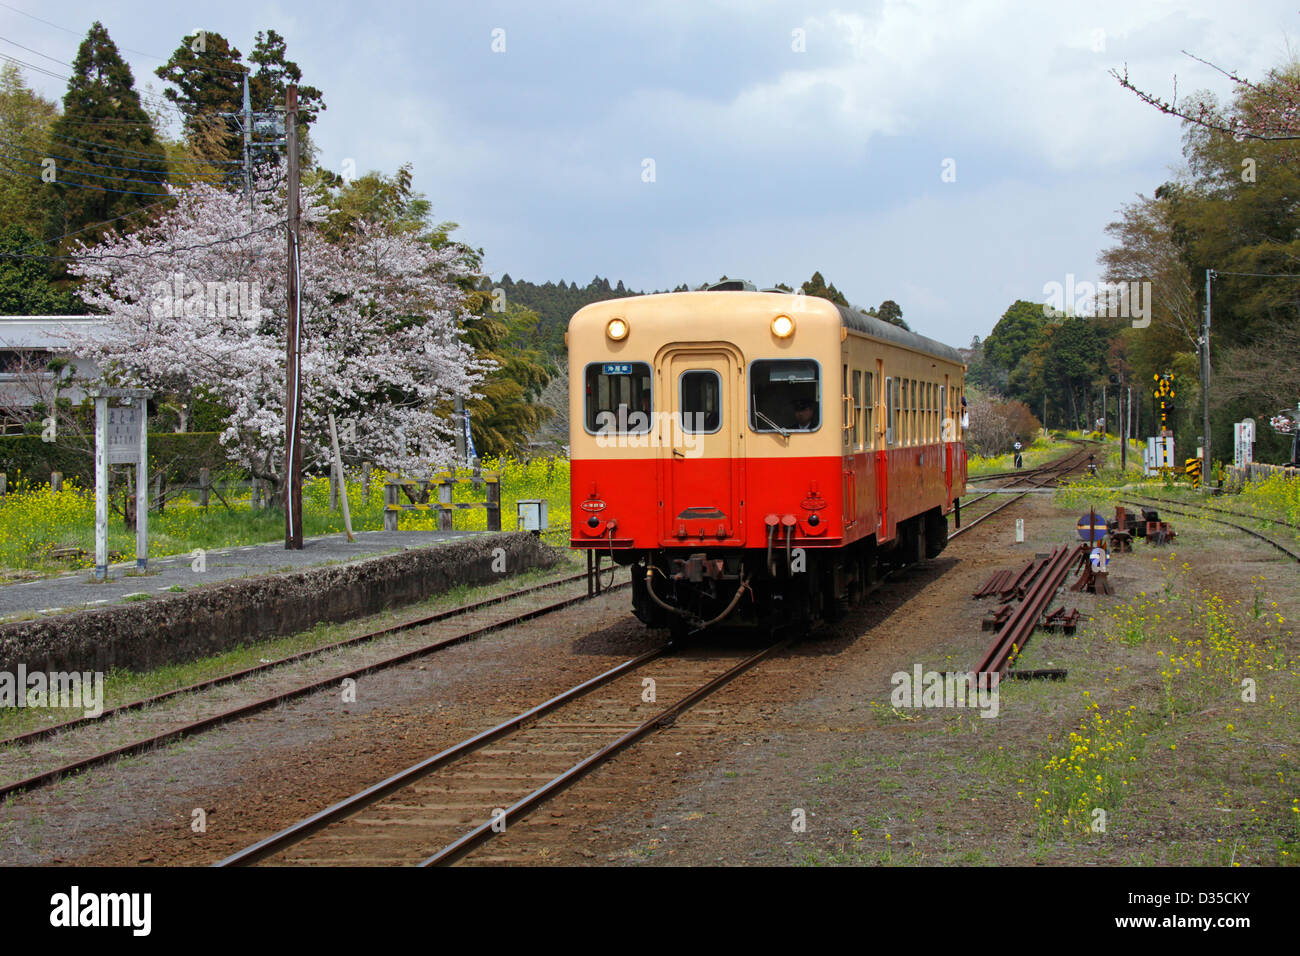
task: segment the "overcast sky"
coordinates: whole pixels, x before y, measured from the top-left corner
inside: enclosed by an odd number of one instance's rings
[[[0,6],[0,37],[68,62],[92,21],[101,20],[134,69],[138,88],[162,86],[152,71],[196,27],[222,33],[247,57],[256,31],[273,27],[328,105],[313,134],[327,168],[389,171],[408,160],[437,217],[460,223],[459,238],[484,250],[491,275],[586,282],[596,273],[640,290],[713,280],[723,273],[765,285],[801,282],[818,269],[855,303],[870,307],[893,297],[914,329],[958,346],[987,333],[1013,299],[1043,300],[1046,282],[1098,278],[1096,259],[1120,205],[1168,180],[1181,163],[1181,127],[1123,91],[1107,71],[1127,65],[1137,84],[1165,95],[1205,89],[1228,95],[1229,82],[1181,50],[1253,77],[1289,58],[1300,15],[1282,0],[1104,0],[1080,3],[918,0],[863,3],[661,2],[285,3],[227,0],[219,5],[3,0],[48,24]],[[67,68],[1,41],[0,52],[67,74]],[[62,82],[26,71],[42,94],[62,100]]]

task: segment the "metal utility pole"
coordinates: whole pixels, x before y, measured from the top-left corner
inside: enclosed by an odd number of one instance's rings
[[[1200,342],[1201,358],[1201,374],[1203,414],[1203,482],[1207,485],[1212,484],[1211,463],[1210,379],[1211,375],[1210,346],[1211,312],[1211,294],[1212,280],[1216,273],[1211,269],[1206,269],[1206,275],[1204,325]]]
[[[1123,380],[1121,377],[1117,393],[1117,411],[1120,422],[1121,464],[1121,475],[1126,475],[1128,429],[1128,418],[1127,411],[1124,405],[1124,387]]]
[[[252,183],[252,166],[251,162],[252,150],[252,121],[251,100],[249,82],[249,75],[246,70],[243,76],[243,97],[242,124],[244,151],[245,192],[250,206],[250,215],[253,211],[254,197]]]
[[[299,161],[296,122],[298,91],[296,85],[289,85],[286,96],[286,118],[288,218],[287,313],[286,355],[286,440],[284,478],[286,526],[285,548],[291,550],[303,549],[302,514],[302,455],[300,429],[301,396],[300,361],[301,346],[299,229],[300,225],[299,196]]]

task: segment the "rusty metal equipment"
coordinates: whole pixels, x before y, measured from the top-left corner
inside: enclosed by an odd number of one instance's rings
[[[1076,547],[1060,546],[1054,549],[1044,562],[1042,572],[1028,589],[1022,602],[1013,610],[999,630],[994,640],[975,669],[977,673],[990,673],[1005,674],[1012,663],[1024,648],[1046,609],[1074,563],[1087,552],[1085,546],[1081,544]]]

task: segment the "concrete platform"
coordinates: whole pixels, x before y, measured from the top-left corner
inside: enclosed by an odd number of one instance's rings
[[[444,531],[356,532],[356,542],[348,542],[343,533],[305,539],[302,551],[287,551],[280,542],[206,551],[204,572],[196,572],[189,554],[149,560],[146,574],[136,575],[134,559],[110,566],[107,581],[96,581],[92,568],[38,580],[0,585],[0,624],[37,615],[64,613],[121,603],[131,595],[176,593],[241,578],[268,575],[342,563],[419,548],[425,548],[486,534],[486,532]]]
[[[345,621],[416,602],[459,586],[488,584],[530,569],[553,567],[564,553],[528,533],[374,532],[351,544],[342,536],[316,539],[300,552],[286,552],[279,543],[206,554],[206,571],[194,571],[189,556],[170,559],[143,576],[128,576],[128,566],[119,566],[109,582],[96,582],[88,571],[46,581],[3,586],[6,601],[47,613],[20,611],[0,625],[0,671],[12,671],[21,664],[32,670],[107,671],[116,668],[139,671],[211,655],[267,637],[295,633],[320,623]]]

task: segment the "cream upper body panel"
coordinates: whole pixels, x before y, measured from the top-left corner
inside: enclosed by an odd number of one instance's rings
[[[593,364],[646,363],[653,371],[653,408],[661,417],[674,405],[667,391],[679,385],[669,377],[675,361],[698,355],[700,367],[725,367],[738,378],[737,389],[729,390],[722,417],[746,456],[831,455],[839,453],[839,366],[842,320],[834,304],[816,297],[771,293],[726,291],[659,294],[604,301],[584,307],[570,320],[567,337],[570,371],[571,452],[576,458],[616,449],[598,445],[586,415],[586,372]],[[819,423],[815,430],[784,435],[771,431],[754,431],[750,426],[749,376],[752,362],[767,359],[807,359],[818,365]],[[670,437],[655,430],[645,448],[619,446],[616,453],[630,457],[656,457]],[[784,330],[786,320],[794,326],[787,336],[778,335],[773,322],[784,320],[776,327]],[[613,331],[625,333],[620,340],[610,336],[610,322],[626,323]]]
[[[940,404],[936,385],[926,404],[934,413],[907,416],[909,434],[930,434],[938,441],[939,422],[955,412],[965,368],[955,350],[872,319],[860,318],[819,297],[765,292],[716,291],[656,294],[604,301],[584,307],[571,318],[566,336],[570,370],[571,454],[575,457],[608,456],[656,458],[673,444],[670,410],[676,407],[668,390],[680,387],[674,376],[694,355],[700,367],[712,367],[737,377],[736,388],[724,390],[723,427],[732,433],[731,453],[750,457],[827,456],[856,451],[895,447],[886,441],[884,423],[888,415],[884,388],[886,377],[947,383]],[[749,380],[754,360],[811,359],[818,367],[819,423],[814,431],[787,433],[754,429]],[[614,443],[602,442],[587,415],[586,398],[588,369],[644,363],[650,368],[655,422],[644,434]],[[844,364],[870,372],[869,391],[854,402],[852,381],[844,383]],[[846,425],[856,403],[875,409],[873,435]],[[789,335],[779,335],[790,324]]]

